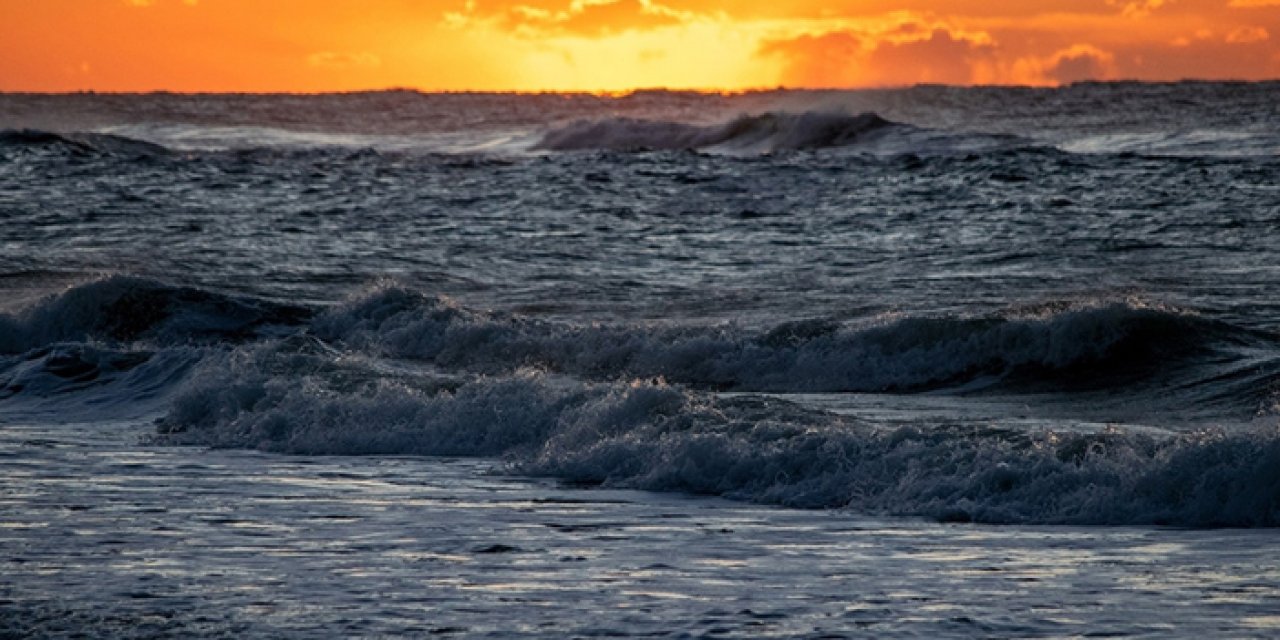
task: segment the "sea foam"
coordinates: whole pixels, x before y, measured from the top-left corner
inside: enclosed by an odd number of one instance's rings
[[[120,276],[75,287],[16,314],[0,316],[0,398],[10,407],[55,407],[63,419],[166,406],[157,437],[163,443],[258,449],[282,453],[494,456],[507,459],[514,471],[610,486],[699,493],[798,507],[848,508],[860,512],[988,522],[1280,526],[1280,437],[1272,417],[1171,431],[1131,427],[1025,428],[1023,424],[941,419],[922,413],[897,423],[830,413],[757,392],[915,392],[926,390],[1074,395],[1075,390],[1097,388],[1130,404],[1155,405],[1170,385],[1193,404],[1225,398],[1229,415],[1253,417],[1253,404],[1270,401],[1277,377],[1274,336],[1158,306],[1119,302],[1062,305],[981,318],[901,318],[866,324],[804,318],[762,329],[634,324],[576,324],[473,309],[401,288],[379,288],[343,305],[319,311]]]
[[[389,375],[351,375],[363,364],[316,353],[259,346],[204,363],[180,393],[159,428],[161,442],[305,454],[502,456],[516,472],[550,476],[578,483],[705,494],[797,507],[844,508],[859,512],[998,523],[1171,524],[1190,526],[1280,526],[1280,434],[1273,425],[1232,432],[1214,428],[1179,434],[1111,428],[1076,432],[1032,431],[926,422],[890,427],[809,409],[770,396],[721,397],[653,381],[588,383],[528,370],[505,376],[427,383]]]

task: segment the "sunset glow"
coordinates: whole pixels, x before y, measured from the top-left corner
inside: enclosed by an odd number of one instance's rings
[[[779,2],[760,0],[297,0],[0,0],[0,91],[334,91],[404,87],[428,90],[564,90],[617,91],[646,87],[714,89],[895,86],[919,83],[1056,85],[1081,80],[1262,79],[1280,77],[1280,0],[872,0]]]

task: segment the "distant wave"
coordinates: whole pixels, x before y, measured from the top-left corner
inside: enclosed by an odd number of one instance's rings
[[[182,151],[341,148],[519,155],[542,140],[544,150],[660,150],[726,147],[751,152],[832,146],[886,146],[889,152],[926,153],[933,149],[1056,147],[1069,152],[1214,157],[1280,155],[1280,142],[1272,118],[1280,83],[1190,82],[1172,83],[1081,83],[1057,88],[920,86],[874,91],[781,90],[727,94],[656,90],[611,97],[582,94],[423,93],[399,90],[310,95],[216,94],[57,95],[9,94],[0,97],[8,125],[50,128],[50,121],[149,142]],[[90,151],[103,147],[79,134],[63,134],[63,144],[87,143]],[[0,135],[0,149],[15,143],[13,130]]]
[[[619,151],[705,149],[750,153],[848,146],[873,141],[891,130],[906,132],[914,128],[894,123],[869,113],[853,116],[832,113],[806,112],[742,116],[726,123],[708,126],[624,118],[574,122],[536,137],[531,130],[505,129],[482,132],[457,132],[404,135],[365,135],[303,131],[253,126],[154,125],[140,124],[114,128],[112,133],[84,132],[61,133],[39,130],[0,130],[0,149],[46,149],[81,155],[108,155],[134,158],[160,156],[174,150],[205,151],[261,149],[278,151],[356,149],[472,155],[492,153],[521,154],[532,150],[565,151],[594,149]]]
[[[510,127],[492,130],[403,134],[365,134],[296,130],[283,127],[138,123],[111,127],[105,132],[81,132],[61,133],[39,130],[0,130],[0,151],[45,150],[84,156],[107,156],[131,159],[161,157],[176,153],[181,154],[258,151],[283,155],[361,151],[472,156],[477,155],[517,155],[526,152],[536,139],[532,130]]]
[[[1078,135],[1053,143],[1010,135],[933,129],[889,121],[872,112],[858,115],[810,111],[794,113],[776,112],[741,116],[719,124],[699,125],[684,122],[623,117],[575,121],[538,134],[536,127],[391,135],[338,133],[257,126],[220,126],[146,123],[113,127],[109,131],[56,132],[37,129],[0,129],[0,153],[40,151],[80,156],[99,156],[134,160],[167,157],[177,152],[261,151],[280,154],[366,151],[473,156],[481,155],[518,156],[534,151],[605,151],[628,152],[695,150],[733,154],[755,154],[790,151],[848,148],[878,156],[920,155],[924,156],[1055,149],[1069,154],[1244,158],[1280,156],[1280,137],[1264,132],[1198,130],[1154,133],[1113,133]]]
[[[168,149],[160,145],[114,134],[84,132],[62,133],[28,129],[17,130],[0,130],[0,150],[7,148],[51,148],[84,155],[109,155],[133,157],[144,157],[168,154]]]
[[[1128,154],[1151,157],[1184,157],[1259,158],[1280,156],[1280,136],[1270,132],[1193,129],[1187,131],[1100,134],[1076,137],[1059,144],[1058,148],[1069,153],[1088,154]]]
[[[63,342],[92,342],[127,343],[141,341],[159,345],[175,345],[245,340],[259,335],[259,331],[275,326],[297,326],[310,315],[304,308],[218,293],[194,287],[176,286],[138,277],[114,276],[73,287],[14,314],[0,314],[0,354],[15,354]]]
[[[908,126],[888,121],[873,113],[854,115],[818,112],[788,113],[775,112],[758,115],[744,115],[724,124],[701,126],[674,122],[621,118],[577,121],[546,133],[536,148],[559,151],[584,150],[615,150],[620,151],[701,149],[714,147],[730,150],[759,152],[826,148],[853,145],[893,129],[904,129]]]
[[[802,319],[757,332],[731,327],[653,327],[558,324],[515,315],[472,311],[444,299],[401,289],[385,289],[319,316],[312,326],[317,335],[336,343],[393,357],[423,360],[448,369],[500,375],[526,366],[596,380],[662,377],[666,380],[705,389],[760,392],[909,392],[948,388],[998,387],[1006,389],[1072,390],[1128,387],[1154,376],[1190,387],[1201,379],[1221,385],[1238,383],[1251,391],[1233,395],[1236,402],[1259,403],[1280,366],[1280,344],[1277,337],[1171,310],[1131,303],[1106,302],[1048,307],[1033,315],[977,318],[902,318],[874,326],[849,326],[826,319]]]
[[[1280,433],[1273,428],[1231,434],[1218,430],[1179,435],[1128,432],[1116,429],[1087,433],[1052,433],[923,424],[878,429],[845,417],[804,409],[785,401],[758,397],[720,398],[651,382],[588,384],[527,372],[455,385],[416,385],[382,375],[352,376],[353,363],[260,349],[254,358],[231,357],[208,364],[179,395],[158,429],[160,443],[255,449],[286,453],[504,456],[521,473],[548,475],[579,483],[714,495],[805,508],[846,508],[866,513],[924,516],[940,520],[1000,523],[1167,524],[1190,526],[1280,526]]]

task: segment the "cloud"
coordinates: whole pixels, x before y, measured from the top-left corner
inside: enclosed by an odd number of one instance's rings
[[[1280,0],[337,0],[208,0],[190,8],[191,0],[0,0],[22,5],[22,21],[0,21],[0,88],[58,91],[91,88],[106,90],[308,90],[411,86],[433,89],[562,89],[615,90],[651,86],[733,89],[774,86],[882,86],[930,82],[964,84],[1055,84],[1089,78],[1161,80],[1188,78],[1280,78],[1280,29]],[[65,73],[83,59],[93,62],[92,83]]]
[[[998,65],[996,69],[987,71],[991,77],[984,77],[983,82],[1040,86],[1053,86],[1070,84],[1075,82],[1113,80],[1120,76],[1116,55],[1091,44],[1077,43],[1045,55],[1028,55],[1017,58],[1011,65]]]
[[[1208,40],[1214,37],[1214,32],[1209,29],[1202,28],[1196,30],[1191,36],[1180,36],[1170,41],[1170,45],[1174,47],[1187,47],[1191,46],[1197,42]]]
[[[375,68],[381,66],[381,61],[379,57],[368,52],[350,53],[326,52],[313,53],[307,57],[308,64],[313,67],[331,70],[347,70],[361,68]]]
[[[146,8],[154,6],[158,4],[159,0],[123,0],[124,3],[132,7],[139,8]],[[181,0],[182,4],[189,6],[195,6],[198,4],[198,0]]]
[[[558,21],[556,26],[565,31],[585,35],[605,35],[615,32],[629,30],[645,30],[678,24],[682,21],[676,12],[642,0],[615,0],[600,2],[575,2],[572,10],[566,19]]]
[[[1088,44],[1077,44],[1069,48],[1058,51],[1048,57],[1044,70],[1045,74],[1059,85],[1089,80],[1105,80],[1115,78],[1115,55]]]
[[[1121,15],[1130,18],[1144,18],[1167,4],[1167,0],[1135,0],[1124,2],[1117,0],[1108,0],[1109,5],[1121,7]]]
[[[987,32],[968,30],[913,18],[894,27],[871,32],[846,31],[802,35],[792,39],[767,42],[759,51],[760,56],[782,57],[785,61],[783,80],[786,85],[811,87],[896,86],[929,83],[960,85],[983,84],[1010,84],[1052,86],[1088,80],[1110,80],[1120,76],[1117,56],[1112,52],[1088,43],[1074,43],[1041,53],[1034,50],[1012,50]]]
[[[857,84],[861,64],[867,53],[867,46],[862,39],[850,32],[831,32],[819,34],[804,34],[788,40],[764,41],[759,50],[760,55],[767,57],[781,57],[786,61],[782,82],[791,86],[812,87],[836,87]]]
[[[974,82],[975,63],[990,56],[996,47],[990,37],[976,37],[954,34],[946,29],[936,29],[921,39],[898,42],[885,42],[876,47],[867,60],[873,84],[882,85],[896,85],[925,83],[970,84]]]
[[[686,23],[696,18],[698,14],[673,8],[652,0],[525,0],[480,6],[475,0],[467,0],[462,11],[444,12],[443,19],[445,24],[455,28],[477,23],[485,23],[528,37],[542,37],[550,35],[570,35],[586,37],[605,37],[627,32],[651,30]]]
[[[1250,44],[1265,41],[1269,39],[1269,33],[1265,28],[1254,26],[1236,28],[1226,36],[1226,42],[1233,44]]]
[[[899,22],[876,27],[800,35],[790,39],[767,41],[760,48],[759,55],[785,59],[784,85],[812,87],[873,86],[898,86],[924,83],[971,84],[976,81],[976,72],[996,51],[996,41],[984,31],[965,31],[925,17],[901,16]]]

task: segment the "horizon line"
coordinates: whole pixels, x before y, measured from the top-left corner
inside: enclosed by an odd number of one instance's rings
[[[380,88],[310,91],[292,91],[212,90],[184,91],[164,89],[134,90],[109,90],[87,89],[60,91],[32,91],[0,89],[0,95],[13,96],[69,96],[92,95],[121,96],[164,95],[189,96],[333,96],[390,93],[413,93],[428,95],[585,96],[604,98],[624,98],[637,95],[662,93],[733,96],[766,93],[796,92],[819,93],[897,91],[931,88],[973,90],[991,89],[1049,91],[1068,89],[1079,86],[1114,85],[1135,85],[1164,86],[1184,84],[1215,84],[1260,85],[1280,83],[1280,77],[1256,80],[1233,78],[1200,78],[1190,77],[1177,80],[1153,80],[1131,79],[1085,80],[1055,85],[1007,84],[992,83],[978,84],[916,83],[912,84],[851,87],[812,87],[779,85],[771,87],[723,88],[695,88],[639,87],[616,90],[571,90],[541,89],[537,90],[431,89],[403,86],[389,86]]]

